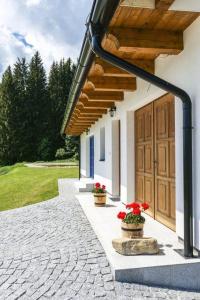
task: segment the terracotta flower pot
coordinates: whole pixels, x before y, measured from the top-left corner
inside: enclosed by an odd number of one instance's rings
[[[102,194],[99,193],[95,194],[94,195],[94,200],[95,206],[105,206],[106,202],[106,194]]]
[[[139,225],[133,224],[128,224],[122,221],[121,225],[122,237],[127,238],[132,238],[130,239],[138,238],[142,238],[143,236],[143,230],[144,224],[137,224]]]

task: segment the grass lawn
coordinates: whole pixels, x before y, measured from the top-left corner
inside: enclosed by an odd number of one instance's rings
[[[58,184],[57,180],[60,178],[78,178],[78,168],[75,167],[71,168],[29,168],[21,164],[17,164],[13,166],[0,167],[0,211],[16,208],[36,203],[50,199],[58,195]]]

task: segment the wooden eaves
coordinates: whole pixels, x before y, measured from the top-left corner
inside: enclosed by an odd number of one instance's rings
[[[103,48],[108,51],[152,73],[155,71],[155,59],[160,55],[177,55],[184,49],[183,36],[184,30],[193,23],[200,14],[196,12],[174,11],[169,9],[175,0],[155,0],[153,6],[149,7],[140,7],[140,1],[138,1],[138,6],[130,0],[120,2],[109,24],[107,32],[102,42]],[[65,134],[70,135],[80,135],[102,117],[115,103],[123,101],[124,97],[124,92],[129,91],[134,92],[137,88],[137,78],[103,61],[99,58],[95,57],[90,69],[88,71],[88,75],[84,84],[78,100],[64,129]]]

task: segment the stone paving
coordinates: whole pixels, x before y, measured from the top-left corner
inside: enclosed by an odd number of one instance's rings
[[[79,299],[84,300],[95,299],[121,300],[138,299],[146,299],[150,300],[157,299],[178,299],[183,300],[200,299],[200,294],[192,292],[178,291],[132,284],[115,282],[112,277],[109,265],[104,252],[100,244],[74,195],[73,181],[69,180],[63,192],[64,197],[57,198],[38,204],[22,208],[0,213],[0,299],[16,300],[57,299]]]

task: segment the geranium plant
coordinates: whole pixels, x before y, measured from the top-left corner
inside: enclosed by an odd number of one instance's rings
[[[101,184],[97,182],[94,186],[94,188],[92,192],[95,194],[105,194],[106,192],[106,186],[105,185],[101,185]]]
[[[127,224],[133,224],[137,225],[140,224],[144,224],[145,222],[145,218],[140,214],[149,208],[149,204],[147,203],[142,203],[142,204],[134,202],[126,205],[127,212],[122,211],[118,213],[117,217],[122,220],[122,222],[126,223]]]

